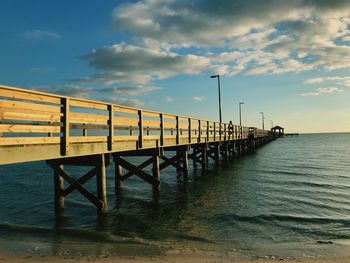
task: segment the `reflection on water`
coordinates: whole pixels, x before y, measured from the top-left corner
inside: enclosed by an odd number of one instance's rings
[[[97,217],[95,208],[78,193],[74,193],[66,199],[65,217],[57,222],[54,216],[52,171],[42,162],[12,165],[0,167],[0,239],[5,240],[41,240],[59,246],[68,242],[93,241],[110,248],[114,244],[123,244],[128,243],[184,246],[189,243],[197,248],[217,247],[230,250],[235,249],[246,250],[252,253],[266,253],[276,247],[285,249],[287,255],[294,247],[305,253],[306,247],[317,253],[326,248],[317,241],[331,241],[336,244],[325,246],[335,252],[350,238],[350,161],[350,134],[324,134],[320,135],[308,135],[279,139],[240,159],[226,159],[220,167],[216,167],[211,163],[208,170],[190,167],[190,174],[187,182],[171,168],[163,170],[161,176],[161,192],[158,198],[153,197],[151,187],[138,178],[132,177],[122,185],[122,193],[118,196],[114,195],[113,168],[108,168],[107,188],[110,213],[104,217]],[[71,172],[84,173],[84,167],[71,168]],[[94,179],[86,185],[94,193]]]

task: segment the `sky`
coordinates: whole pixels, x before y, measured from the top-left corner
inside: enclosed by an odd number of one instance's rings
[[[151,0],[115,1],[77,0],[73,1],[21,0],[0,0],[0,30],[1,34],[0,49],[0,84],[26,88],[76,97],[80,97],[212,120],[218,120],[218,102],[217,81],[209,76],[220,74],[223,121],[239,123],[238,104],[242,101],[242,125],[262,128],[261,111],[265,116],[265,129],[277,124],[286,128],[286,132],[350,132],[350,1],[346,0],[233,0]]]

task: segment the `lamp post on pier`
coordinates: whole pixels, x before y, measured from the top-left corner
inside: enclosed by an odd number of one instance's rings
[[[218,80],[218,91],[219,107],[219,115],[220,123],[222,123],[222,119],[221,106],[221,98],[220,83],[220,75],[213,75],[209,77],[212,78],[217,78]]]
[[[262,116],[262,128],[264,131],[264,118],[265,120],[264,116],[264,112],[260,112],[260,113]]]
[[[243,103],[245,102],[239,102],[239,121],[240,127],[242,125],[241,120],[241,105],[245,104]]]

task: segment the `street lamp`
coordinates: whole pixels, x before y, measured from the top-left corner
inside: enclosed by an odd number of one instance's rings
[[[218,91],[219,107],[219,115],[220,123],[222,122],[222,118],[221,107],[221,99],[220,84],[220,76],[218,75],[212,75],[211,78],[217,78],[218,80]]]
[[[239,123],[241,127],[241,105],[245,104],[243,103],[245,102],[239,102]]]
[[[264,112],[260,112],[261,115],[262,113],[262,127],[264,131]]]

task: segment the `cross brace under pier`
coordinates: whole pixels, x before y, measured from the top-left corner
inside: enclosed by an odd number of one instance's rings
[[[120,194],[122,183],[132,176],[136,176],[152,186],[154,195],[159,195],[161,180],[160,175],[162,170],[171,166],[180,174],[182,174],[185,180],[188,176],[188,160],[192,159],[194,168],[198,163],[204,170],[208,165],[209,158],[213,159],[216,165],[220,165],[220,157],[237,156],[248,151],[252,151],[256,148],[266,143],[272,139],[266,138],[259,138],[251,140],[245,139],[233,141],[221,142],[202,143],[191,145],[168,147],[126,152],[67,158],[51,160],[46,162],[52,167],[54,174],[55,198],[55,212],[57,217],[63,216],[64,204],[65,198],[74,191],[78,191],[96,207],[99,215],[107,214],[106,169],[114,160],[115,170],[115,191],[116,195]],[[77,179],[71,175],[64,169],[67,166],[83,166],[92,167],[90,170]],[[93,178],[96,178],[96,193],[92,193],[84,187],[84,184]],[[133,157],[144,157],[141,163],[135,165]],[[66,187],[64,183],[69,183]]]

